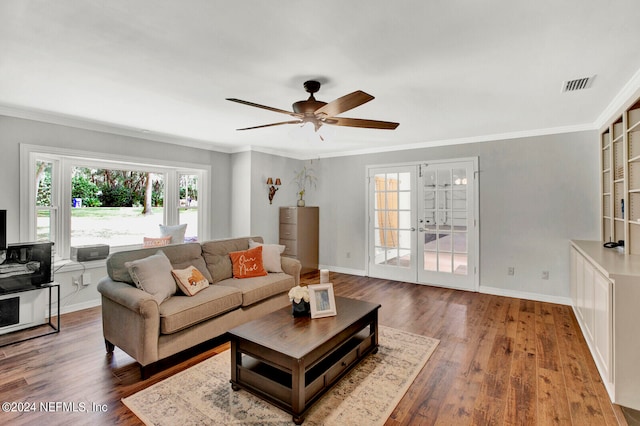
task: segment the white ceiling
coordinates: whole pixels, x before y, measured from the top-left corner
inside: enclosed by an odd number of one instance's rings
[[[114,132],[232,152],[249,148],[304,158],[526,135],[555,133],[596,128],[619,94],[629,91],[639,78],[640,2],[636,0],[499,1],[495,0],[359,0],[353,1],[261,0],[229,1],[195,0],[1,0],[0,5],[0,113],[103,130],[107,124]],[[226,101],[228,96],[288,110],[293,102],[307,98],[302,83],[313,77],[325,83],[315,98],[326,102],[359,89],[377,98],[342,115],[352,117],[401,122],[395,131],[336,127],[328,142],[295,139],[294,125],[244,131],[234,129],[288,120],[288,116]],[[562,81],[597,75],[592,87],[581,92],[561,93]]]

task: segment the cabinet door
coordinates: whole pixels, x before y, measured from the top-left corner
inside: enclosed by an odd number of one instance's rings
[[[594,275],[593,283],[594,287],[594,324],[593,337],[596,354],[605,380],[610,381],[611,344],[612,330],[612,312],[611,308],[612,302],[612,282],[596,271]]]
[[[576,254],[576,300],[575,304],[577,309],[577,313],[580,320],[584,321],[584,310],[585,306],[584,301],[584,259],[582,255]]]
[[[576,250],[572,246],[570,253],[570,268],[571,266],[570,275],[570,293],[573,306],[577,308],[577,285],[578,287],[577,281],[578,257],[580,257]]]
[[[589,340],[593,341],[594,319],[594,275],[596,272],[591,264],[587,261],[583,261],[583,299],[582,314],[583,320],[588,336],[587,336]]]

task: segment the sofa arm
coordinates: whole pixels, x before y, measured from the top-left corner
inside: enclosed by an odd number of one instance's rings
[[[126,283],[115,281],[105,277],[100,280],[97,288],[102,296],[102,312],[103,332],[105,340],[118,347],[138,361],[143,366],[147,365],[158,360],[158,344],[160,325],[160,316],[157,302],[147,293]]]
[[[105,277],[100,280],[98,284],[97,289],[102,295],[116,303],[145,317],[155,316],[159,316],[159,312],[157,302],[153,299],[152,295],[143,291],[142,290],[127,283],[112,280]]]
[[[282,268],[285,273],[294,277],[295,284],[296,286],[300,284],[301,262],[296,259],[284,256],[281,256],[281,264]]]

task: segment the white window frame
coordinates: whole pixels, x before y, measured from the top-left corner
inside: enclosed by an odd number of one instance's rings
[[[74,167],[84,167],[127,170],[135,170],[163,174],[165,179],[164,208],[163,224],[176,225],[179,219],[179,174],[198,175],[198,240],[203,241],[210,239],[208,218],[211,205],[209,197],[209,176],[211,176],[211,166],[202,164],[195,165],[178,162],[142,158],[54,147],[20,144],[20,241],[34,241],[36,237],[36,209],[35,165],[37,160],[53,161],[52,178],[52,203],[57,202],[55,219],[51,226],[54,228],[56,260],[68,259],[70,254],[71,201],[71,176]],[[130,246],[112,246],[111,251],[142,247],[141,244]],[[69,179],[62,179],[66,175]]]
[[[30,176],[32,176],[32,182],[30,185],[33,189],[33,199],[34,207],[33,211],[34,217],[33,227],[34,235],[31,239],[21,239],[21,241],[35,241],[36,237],[36,211],[49,211],[50,228],[50,232],[56,240],[56,233],[60,231],[59,225],[60,221],[60,205],[61,201],[60,194],[60,188],[61,168],[59,158],[43,155],[37,158],[51,164],[51,193],[50,206],[35,206],[36,201],[35,199],[37,189],[35,179],[36,161],[34,160],[30,166]]]
[[[176,214],[176,222],[179,222],[180,209],[184,209],[188,210],[195,209],[197,210],[199,207],[199,199],[196,206],[180,206],[180,175],[196,175],[198,179],[198,199],[200,196],[200,182],[201,176],[196,173],[194,173],[190,170],[186,170],[182,169],[183,170],[177,170],[175,175],[176,183],[177,195],[178,199],[177,201],[177,205],[174,210]]]

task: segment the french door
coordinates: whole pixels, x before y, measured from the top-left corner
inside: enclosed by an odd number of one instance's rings
[[[369,276],[414,282],[416,278],[415,274],[417,262],[416,216],[417,212],[416,167],[398,166],[369,169],[369,267]]]
[[[467,159],[369,168],[368,190],[369,206],[368,235],[368,248],[369,252],[368,275],[376,277],[471,290],[477,290],[478,231],[477,226],[477,187],[476,183],[477,159]]]

